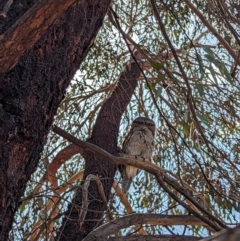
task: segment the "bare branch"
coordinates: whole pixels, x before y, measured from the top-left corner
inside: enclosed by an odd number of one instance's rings
[[[93,231],[86,237],[82,240],[85,241],[92,241],[96,240],[97,241],[101,239],[101,238],[105,238],[109,235],[120,229],[128,227],[135,224],[141,224],[164,225],[162,226],[169,225],[194,225],[201,226],[205,224],[202,221],[195,217],[190,215],[172,215],[150,214],[131,214],[105,224]]]
[[[91,180],[93,180],[96,182],[100,196],[101,196],[105,209],[106,210],[108,209],[107,205],[107,201],[105,196],[102,184],[100,180],[96,175],[90,174],[89,174],[86,179],[82,189],[82,207],[79,216],[79,221],[80,231],[84,222],[88,207],[89,204],[88,199],[88,187],[90,183]]]

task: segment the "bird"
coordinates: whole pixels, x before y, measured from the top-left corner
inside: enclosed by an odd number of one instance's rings
[[[122,154],[128,155],[136,157],[140,157],[146,159],[146,161],[150,161],[153,153],[154,148],[155,124],[153,120],[146,117],[137,117],[133,122],[131,126],[124,139],[121,151]],[[122,180],[122,191],[124,195],[127,195],[129,189],[131,185],[133,179],[138,173],[139,169],[135,167],[123,164],[118,167],[121,174]]]

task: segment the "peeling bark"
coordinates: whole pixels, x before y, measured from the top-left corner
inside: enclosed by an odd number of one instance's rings
[[[60,15],[76,2],[76,0],[57,0],[59,1],[51,0],[41,0],[43,1],[38,1],[13,24],[4,34],[0,35],[0,74],[10,70],[17,62],[19,59],[27,50],[31,48],[33,44],[39,40],[43,34],[53,23]],[[12,5],[8,6],[8,2],[3,9],[3,14],[7,17],[7,13]],[[7,10],[5,9],[7,4]]]
[[[50,128],[59,105],[64,96],[65,91],[69,83],[91,46],[102,23],[110,2],[109,0],[91,1],[79,1],[73,5],[58,18],[38,41],[21,57],[16,65],[10,71],[0,74],[0,189],[0,240],[7,240],[9,230],[11,229],[14,214],[19,205],[19,199],[23,195],[26,185],[36,168]],[[0,28],[1,34],[11,27],[36,1],[29,2],[23,0],[14,2],[10,7],[8,12],[10,20],[1,22]],[[3,1],[0,5],[3,8],[6,1]],[[4,61],[8,61],[7,56]]]

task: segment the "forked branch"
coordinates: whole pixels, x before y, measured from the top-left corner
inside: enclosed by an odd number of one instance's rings
[[[175,179],[167,175],[165,170],[151,163],[139,158],[137,159],[129,156],[129,158],[117,157],[114,156],[95,145],[80,140],[56,126],[51,129],[56,133],[65,138],[71,142],[81,147],[89,150],[95,152],[115,164],[125,164],[134,166],[144,170],[154,175],[156,178],[160,186],[164,188],[165,192],[167,189],[164,183],[165,182],[176,190],[187,199],[204,214],[209,218],[207,218],[194,210],[191,207],[181,200],[169,190],[171,197],[185,208],[196,217],[197,217],[205,223],[211,228],[216,231],[218,231],[222,228],[226,227],[226,225],[216,218],[210,213],[199,203],[181,186],[178,183]]]

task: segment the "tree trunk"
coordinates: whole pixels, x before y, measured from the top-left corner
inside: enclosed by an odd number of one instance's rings
[[[113,155],[117,155],[117,141],[121,117],[126,108],[137,85],[137,80],[140,75],[141,71],[136,63],[129,63],[119,78],[117,86],[108,100],[103,105],[99,113],[91,136],[88,140],[88,142],[95,144]],[[88,190],[89,204],[88,209],[93,211],[88,211],[85,218],[86,220],[81,228],[79,224],[82,220],[78,220],[79,214],[81,210],[82,198],[82,188],[78,189],[74,198],[68,209],[67,213],[70,213],[64,220],[57,239],[61,241],[81,240],[86,236],[97,226],[101,223],[104,210],[104,205],[95,182],[91,181]],[[86,165],[83,180],[90,174],[93,174],[99,177],[103,185],[104,191],[107,201],[109,200],[110,193],[113,182],[116,169],[115,165],[111,163],[103,157],[92,152],[88,152],[85,159]]]
[[[19,199],[24,193],[25,187],[32,174],[36,169],[44,145],[58,107],[64,96],[65,91],[71,79],[89,50],[103,21],[105,15],[111,0],[86,1],[82,0],[69,7],[44,33],[34,45],[27,47],[25,53],[19,60],[12,69],[0,75],[0,191],[0,240],[7,240],[8,234],[12,225],[14,214],[19,205]],[[36,1],[27,1],[21,0],[13,2],[6,15],[6,19],[1,19],[0,28],[1,34],[7,31],[18,20],[20,20],[24,13],[31,8]],[[3,9],[7,1],[1,1],[0,5],[0,9]],[[4,61],[8,61],[7,57]]]

